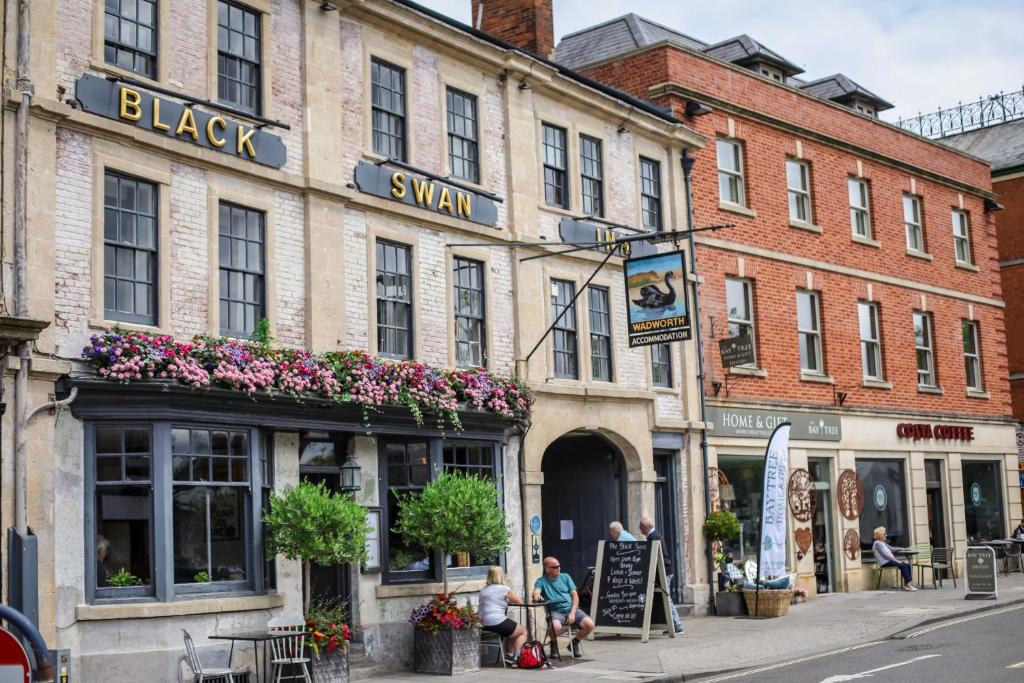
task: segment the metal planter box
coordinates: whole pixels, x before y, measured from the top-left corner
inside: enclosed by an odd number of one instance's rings
[[[316,683],[349,683],[349,663],[347,651],[340,648],[331,653],[323,651],[318,655],[314,654],[312,658],[312,674]]]
[[[478,628],[462,629],[441,629],[436,634],[414,627],[414,650],[415,672],[429,674],[450,675],[480,671],[480,633]]]

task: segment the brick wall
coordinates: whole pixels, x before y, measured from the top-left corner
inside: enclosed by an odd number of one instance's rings
[[[91,301],[92,171],[91,139],[87,136],[64,129],[57,129],[55,188],[55,240],[54,249],[55,261],[54,320],[56,351],[59,356],[78,357],[83,345],[83,333],[89,322]]]
[[[172,305],[171,328],[175,336],[186,339],[209,330],[209,288],[218,284],[211,282],[208,243],[208,236],[210,228],[207,197],[207,174],[201,170],[182,164],[173,164],[170,194],[171,242],[171,260],[174,266],[171,270],[171,299]]]
[[[994,179],[993,188],[1005,210],[995,213],[995,222],[998,235],[999,257],[1002,262],[1024,259],[1024,176],[1006,180]],[[1024,373],[1024,303],[1019,295],[1024,291],[1024,263],[1016,265],[1005,265],[1000,270],[1003,290],[1007,295],[1006,305],[1007,347],[1009,373]],[[1011,381],[1012,391],[1013,414],[1019,420],[1024,420],[1024,380]]]
[[[548,57],[554,50],[553,11],[553,0],[471,0],[471,23],[476,25],[481,5],[483,5],[482,21],[479,27],[484,31],[505,41],[544,57]]]

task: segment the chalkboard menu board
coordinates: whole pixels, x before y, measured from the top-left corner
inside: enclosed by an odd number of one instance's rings
[[[997,589],[996,580],[996,554],[993,548],[986,546],[967,547],[964,561],[966,584],[966,598],[996,598]]]
[[[599,543],[595,582],[595,591],[591,615],[595,623],[595,632],[642,635],[645,642],[652,626],[661,627],[675,637],[674,628],[670,628],[667,586],[660,541],[646,542],[603,542]]]

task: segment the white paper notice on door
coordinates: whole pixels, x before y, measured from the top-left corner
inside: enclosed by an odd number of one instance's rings
[[[574,531],[573,520],[560,520],[560,540],[572,540],[574,536]]]

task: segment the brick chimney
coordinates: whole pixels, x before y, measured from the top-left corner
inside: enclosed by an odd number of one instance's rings
[[[544,58],[552,58],[554,50],[553,11],[553,0],[471,0],[472,15],[471,22],[475,27],[500,39]]]

